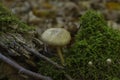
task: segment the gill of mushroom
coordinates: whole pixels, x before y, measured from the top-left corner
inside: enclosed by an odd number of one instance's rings
[[[42,33],[41,38],[43,42],[47,44],[52,46],[56,46],[57,48],[57,52],[60,58],[62,64],[64,67],[65,63],[64,58],[62,53],[61,48],[62,47],[66,45],[70,42],[71,38],[71,35],[70,34],[66,29],[62,28],[51,28],[49,29],[48,29]]]

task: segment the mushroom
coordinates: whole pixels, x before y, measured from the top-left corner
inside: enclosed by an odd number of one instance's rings
[[[55,46],[56,46],[58,55],[59,55],[62,65],[66,64],[65,63],[62,53],[61,48],[62,47],[66,45],[70,42],[71,38],[71,35],[70,34],[66,29],[62,28],[51,28],[49,29],[48,29],[44,32],[43,33],[41,36],[42,41],[48,44],[48,45]]]

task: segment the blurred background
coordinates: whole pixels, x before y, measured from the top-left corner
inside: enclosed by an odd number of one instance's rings
[[[27,23],[28,25],[32,25],[36,27],[36,31],[40,34],[47,28],[56,27],[63,27],[70,31],[72,35],[73,34],[77,31],[80,26],[79,25],[79,19],[82,14],[84,14],[85,11],[92,9],[96,10],[99,13],[103,14],[103,15],[107,22],[109,26],[114,28],[116,29],[120,29],[120,0],[1,0],[2,3],[7,7],[18,17],[23,21]]]

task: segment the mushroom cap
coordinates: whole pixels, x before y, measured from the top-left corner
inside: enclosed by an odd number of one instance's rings
[[[62,28],[52,28],[48,29],[44,32],[43,33],[41,36],[42,41],[48,44],[48,45],[57,46],[63,46],[69,43],[71,39],[71,35],[70,34],[66,29]]]

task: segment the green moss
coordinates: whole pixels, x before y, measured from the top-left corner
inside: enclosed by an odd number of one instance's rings
[[[52,80],[64,80],[64,76],[63,73],[65,73],[61,70],[57,69],[52,65],[45,62],[47,61],[41,61],[43,60],[39,61],[38,66],[39,64],[39,72],[43,74],[44,75],[50,76],[54,79]],[[50,58],[52,59],[52,60],[56,62],[60,62],[57,57]]]
[[[0,32],[28,32],[26,31],[34,30],[34,28],[25,24],[25,23],[21,21],[17,18],[15,18],[17,17],[13,14],[1,4],[0,5],[0,24],[1,28],[0,26]],[[15,26],[18,27],[14,29]]]
[[[112,78],[116,77],[120,78],[119,74],[120,74],[120,54],[120,32],[118,31],[116,31],[108,27],[107,24],[101,15],[96,13],[95,11],[89,11],[81,17],[80,24],[80,29],[77,34],[75,38],[76,41],[75,42],[72,46],[69,52],[70,52],[69,58],[66,59],[67,63],[69,63],[68,67],[71,69],[74,68],[74,70],[69,72],[76,73],[77,71],[76,78],[77,79],[81,78],[84,80],[112,80]],[[109,57],[112,61],[112,63],[111,64],[107,64],[106,60],[108,59]],[[88,65],[88,62],[91,61],[93,62],[93,66]]]
[[[108,27],[106,22],[102,16],[94,11],[87,11],[80,19],[80,28],[76,36],[75,37],[75,41],[71,47],[65,55],[66,56],[65,61],[66,59],[66,72],[70,74],[75,80],[119,80],[120,78],[119,73],[120,75],[120,32],[112,29],[113,28]],[[45,64],[43,64],[40,62],[41,63],[40,72],[44,72],[42,73],[49,76],[57,76],[53,79],[56,80],[65,80],[65,78],[60,79],[62,74],[58,69],[55,74],[54,71],[56,70],[52,67],[51,69],[51,65]],[[109,64],[105,61],[110,58],[113,61]],[[90,65],[88,64],[90,60],[94,64]],[[44,66],[44,68],[41,69],[42,66]],[[50,71],[50,73],[47,73],[47,71]]]

